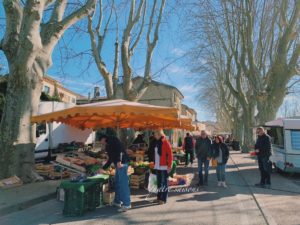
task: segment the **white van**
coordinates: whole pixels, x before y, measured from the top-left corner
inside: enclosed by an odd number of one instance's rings
[[[282,118],[272,121],[270,121],[265,124],[267,128],[267,132],[272,138],[272,155],[270,159],[277,169],[281,170],[285,172],[300,172],[300,117],[296,117],[294,118],[288,118],[284,119]]]
[[[77,142],[81,142],[85,144],[93,144],[95,139],[95,132],[91,129],[82,130],[60,123],[55,122],[51,123],[47,123],[37,124],[36,136],[35,159],[46,158],[49,154],[49,153],[53,156],[58,146],[63,143]],[[75,106],[75,104],[66,103],[58,102],[40,102],[38,111],[38,115],[52,112],[61,110]]]

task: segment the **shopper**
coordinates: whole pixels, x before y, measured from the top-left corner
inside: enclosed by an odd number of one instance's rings
[[[209,164],[210,158],[212,154],[211,147],[212,149],[212,143],[210,139],[209,139],[205,130],[202,130],[201,132],[201,136],[196,139],[195,150],[198,161],[199,182],[200,187],[201,186],[205,184],[206,186],[208,182]],[[204,173],[205,171],[204,180],[203,177],[203,165],[204,167]]]
[[[267,135],[263,127],[259,127],[256,132],[258,136],[255,146],[255,150],[258,160],[258,164],[261,176],[260,182],[254,185],[257,186],[266,188],[270,188],[271,184],[271,176],[272,164],[270,160],[269,159],[271,155],[271,136]]]
[[[154,152],[154,169],[156,170],[157,180],[157,185],[158,191],[157,196],[157,200],[154,201],[158,203],[159,204],[164,204],[167,202],[168,192],[168,174],[171,170],[173,161],[173,156],[172,149],[170,144],[166,138],[164,133],[163,130],[157,130],[154,134],[156,142],[155,141]]]
[[[138,134],[136,138],[133,142],[133,144],[138,144],[142,145],[142,144],[146,145],[146,141],[144,139],[144,134]]]
[[[195,142],[193,138],[190,134],[191,133],[186,133],[186,137],[184,139],[183,145],[182,147],[185,152],[185,158],[186,158],[185,162],[185,166],[187,167],[190,161],[191,165],[193,164],[194,154]]]
[[[115,206],[120,207],[120,211],[126,211],[131,208],[130,191],[129,185],[128,170],[128,166],[129,158],[121,141],[116,137],[111,136],[101,135],[99,139],[101,144],[106,147],[105,148],[109,158],[105,165],[103,166],[103,170],[100,170],[100,173],[109,168],[112,163],[114,164],[116,170],[115,177],[115,198],[113,204]]]
[[[213,156],[216,160],[217,161],[216,174],[217,172],[218,186],[228,187],[227,186],[225,182],[225,170],[226,166],[229,156],[229,150],[227,145],[223,142],[223,138],[220,136],[216,136],[212,147],[213,151]]]

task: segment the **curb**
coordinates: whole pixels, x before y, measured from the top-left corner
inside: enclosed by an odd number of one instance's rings
[[[52,193],[47,195],[46,195],[35,198],[18,204],[9,206],[4,208],[0,209],[0,216],[2,216],[10,214],[14,212],[20,211],[28,208],[32,206],[49,200],[54,199],[55,199],[57,195],[56,193]]]

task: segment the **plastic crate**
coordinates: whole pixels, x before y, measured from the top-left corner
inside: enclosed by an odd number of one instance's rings
[[[84,214],[84,213],[87,209],[88,204],[87,203],[88,198],[87,197],[87,192],[83,193],[75,189],[66,189],[65,192],[64,201],[64,205],[63,214],[67,216],[80,216]]]
[[[95,205],[96,207],[103,206],[103,183],[98,183],[100,184],[96,184],[95,187]]]
[[[96,194],[97,186],[99,185],[96,184],[90,187],[86,190],[86,198],[87,210],[91,211],[95,210],[95,209],[97,206],[97,202],[98,202],[96,198],[97,195]]]
[[[74,186],[74,188],[65,188],[64,205],[63,214],[67,216],[80,216],[84,214],[84,212],[89,211],[95,210],[95,209],[100,202],[101,197],[100,196],[99,192],[100,188],[98,183],[94,181],[89,181],[87,182],[92,182],[87,185],[81,184],[83,183],[78,183],[78,185],[83,185],[85,186],[84,191],[80,191],[79,192],[78,187]]]

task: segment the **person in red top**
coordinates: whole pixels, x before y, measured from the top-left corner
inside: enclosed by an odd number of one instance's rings
[[[154,147],[154,169],[156,170],[157,178],[157,186],[158,188],[157,199],[156,201],[160,204],[164,204],[167,202],[168,192],[168,174],[171,170],[172,165],[173,161],[173,156],[172,149],[170,144],[166,138],[164,133],[163,130],[159,130],[155,131],[154,136],[156,140]]]

